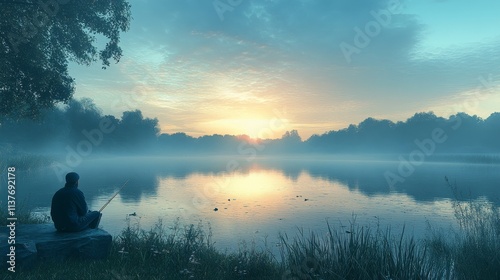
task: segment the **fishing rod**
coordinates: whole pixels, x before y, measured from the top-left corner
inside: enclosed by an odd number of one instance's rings
[[[121,190],[128,182],[131,179],[128,179],[119,189],[107,202],[103,205],[99,211],[99,212],[103,212],[102,211],[114,198]]]

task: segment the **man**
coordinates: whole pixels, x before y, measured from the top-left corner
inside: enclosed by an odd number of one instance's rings
[[[98,211],[89,211],[85,199],[83,192],[78,189],[79,174],[71,172],[66,175],[66,182],[65,186],[57,191],[52,198],[51,211],[51,217],[57,230],[63,232],[77,232],[89,228],[97,228],[102,214]]]

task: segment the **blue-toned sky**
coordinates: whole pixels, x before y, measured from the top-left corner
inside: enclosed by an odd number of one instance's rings
[[[405,0],[260,0],[131,0],[133,17],[130,30],[122,36],[123,59],[106,70],[101,70],[99,62],[89,67],[72,65],[69,72],[76,78],[76,98],[91,97],[105,114],[120,116],[124,110],[140,109],[146,117],[158,117],[163,133],[183,132],[195,136],[207,134],[244,134],[277,138],[286,130],[296,129],[303,138],[348,126],[369,117],[396,121],[408,118],[416,112],[431,111],[446,117],[459,111],[486,117],[500,108],[500,1],[496,0]],[[276,118],[282,121],[276,126]]]

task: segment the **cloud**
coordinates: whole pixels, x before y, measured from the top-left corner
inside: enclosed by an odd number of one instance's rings
[[[106,74],[113,77],[109,83],[109,91],[119,94],[139,95],[147,97],[137,100],[137,107],[159,115],[160,122],[176,123],[175,127],[187,127],[196,120],[237,118],[239,114],[265,114],[275,108],[288,108],[291,121],[312,131],[315,121],[322,130],[328,120],[337,125],[341,119],[349,123],[356,123],[367,117],[412,115],[416,110],[446,105],[445,100],[452,95],[476,88],[479,75],[499,76],[500,49],[498,40],[485,41],[478,44],[448,48],[430,54],[422,45],[429,27],[407,9],[407,1],[385,0],[327,0],[313,1],[291,0],[243,1],[225,12],[222,21],[213,5],[214,1],[178,0],[167,1],[144,0],[133,2],[133,20],[130,31],[123,36],[124,57],[120,63]],[[343,42],[359,49],[352,55],[349,63],[340,46]],[[361,36],[369,39],[360,45],[355,43]],[[201,126],[192,131],[204,131]]]

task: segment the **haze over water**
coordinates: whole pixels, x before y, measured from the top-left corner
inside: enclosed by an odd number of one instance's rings
[[[0,206],[4,224],[32,222],[24,213],[42,216],[50,224],[51,197],[65,185],[65,177],[70,171],[79,173],[79,186],[91,211],[106,206],[99,226],[113,235],[113,247],[122,248],[106,260],[89,266],[45,264],[27,278],[65,278],[65,270],[76,277],[153,278],[254,279],[275,278],[408,279],[497,279],[500,274],[500,191],[500,16],[500,1],[336,0],[314,1],[295,0],[129,1],[5,1],[0,1]],[[192,230],[182,238],[183,229],[193,229],[192,225],[201,225],[219,252],[205,246],[192,246],[192,236],[202,231]],[[180,239],[173,244],[138,234],[134,229],[157,230],[159,225]],[[278,262],[271,262],[266,254],[255,253],[254,246],[274,254]],[[426,242],[403,244],[400,234]],[[331,242],[314,242],[330,232]],[[8,245],[16,232],[11,227]]]
[[[136,157],[105,158],[88,160],[79,165],[80,187],[85,194],[90,209],[98,210],[128,178],[129,182],[103,212],[101,227],[116,236],[129,224],[149,230],[160,218],[165,226],[171,227],[178,218],[182,225],[202,222],[207,230],[210,224],[216,246],[221,249],[237,250],[239,242],[255,242],[259,246],[268,245],[271,249],[276,246],[279,231],[293,237],[300,228],[321,233],[327,231],[327,221],[334,227],[342,230],[355,220],[359,225],[390,227],[394,233],[400,233],[405,227],[405,232],[421,237],[428,233],[428,226],[447,229],[455,223],[451,203],[455,196],[445,182],[445,175],[453,182],[457,182],[458,191],[464,195],[458,199],[479,199],[499,203],[495,188],[500,176],[500,165],[427,162],[417,167],[414,173],[403,182],[390,187],[384,176],[384,172],[397,170],[399,162],[389,161],[336,160],[326,157],[266,157],[248,161],[244,158],[228,157],[182,158]],[[49,213],[51,194],[64,185],[58,181],[52,166],[19,177],[18,200],[24,200],[38,212]],[[239,169],[227,172],[227,163],[238,163]]]

